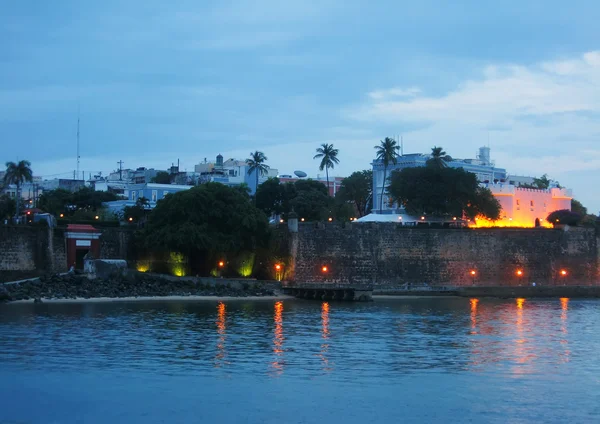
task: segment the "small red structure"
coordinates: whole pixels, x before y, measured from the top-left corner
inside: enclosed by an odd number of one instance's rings
[[[100,254],[100,239],[101,232],[97,229],[90,225],[69,224],[67,227],[66,237],[67,247],[67,268],[70,269],[72,265],[77,269],[82,270],[84,265],[84,256],[90,251],[95,258],[99,258]]]

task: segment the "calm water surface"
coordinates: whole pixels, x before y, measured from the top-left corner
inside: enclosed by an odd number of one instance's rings
[[[441,299],[380,300],[367,304],[285,301],[175,302],[0,305],[0,423],[279,423],[396,423],[400,422],[545,423],[600,423],[600,301],[588,300],[481,300]]]

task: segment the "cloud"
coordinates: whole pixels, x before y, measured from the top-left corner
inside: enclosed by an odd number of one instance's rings
[[[414,97],[421,93],[421,91],[418,87],[402,88],[395,87],[390,89],[373,91],[368,93],[368,96],[372,99],[376,100],[380,100],[392,98],[397,97]]]
[[[542,62],[526,66],[518,64],[493,64],[480,68],[477,78],[468,79],[436,96],[428,96],[414,87],[404,89],[399,86],[366,93],[365,101],[346,110],[346,116],[362,125],[393,127],[403,129],[420,122],[421,127],[404,132],[405,145],[411,146],[410,151],[426,151],[435,144],[442,145],[455,157],[474,157],[477,147],[490,143],[497,165],[505,168],[512,174],[540,175],[546,173],[555,178],[571,180],[569,175],[576,172],[600,170],[600,148],[597,144],[600,131],[600,51],[593,51],[571,58]],[[578,182],[577,193],[595,206],[600,207],[588,190],[600,184],[600,176]]]

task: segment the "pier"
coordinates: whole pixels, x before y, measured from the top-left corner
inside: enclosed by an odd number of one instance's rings
[[[372,301],[373,286],[344,284],[336,283],[309,283],[283,282],[282,287],[284,294],[293,296],[304,299],[329,300],[362,301]]]

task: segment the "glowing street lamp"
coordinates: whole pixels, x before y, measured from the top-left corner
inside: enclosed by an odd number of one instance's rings
[[[477,273],[475,269],[473,269],[469,271],[469,273],[472,279],[472,285],[476,284],[475,283],[475,280]]]
[[[421,216],[421,220],[425,220],[425,217],[423,216]]]
[[[133,217],[130,217],[129,220],[129,222],[133,222]]]
[[[568,275],[568,271],[566,269],[562,269],[560,270],[560,274],[562,277],[566,277]]]
[[[280,219],[279,223],[280,221],[280,223],[284,223],[284,219]]]
[[[328,219],[329,222],[332,222],[333,220],[332,216],[331,218],[330,216]]]
[[[225,264],[225,262],[223,261],[219,261],[218,263],[218,267],[221,268],[223,268]]]
[[[62,212],[60,215],[60,218],[63,218],[64,216],[64,215]]]
[[[516,274],[518,277],[522,277],[523,275],[523,271],[520,269],[519,268],[516,272]]]
[[[98,220],[99,218],[98,214],[97,216],[96,214],[95,219]]]
[[[323,273],[327,273],[329,269],[328,268],[325,264],[324,266],[322,266],[321,270]]]

